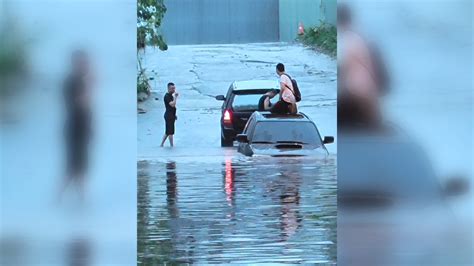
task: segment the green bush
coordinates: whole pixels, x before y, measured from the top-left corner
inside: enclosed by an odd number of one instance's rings
[[[28,66],[27,62],[28,58],[28,50],[22,33],[19,28],[15,27],[10,16],[5,16],[0,18],[0,80],[2,84],[0,87],[0,94],[3,95],[7,94],[15,90],[14,85],[19,81],[23,80],[28,73]]]
[[[137,81],[137,95],[140,93],[145,93],[146,95],[150,95],[151,91],[151,87],[149,83],[149,79],[147,75],[145,74],[146,70],[145,68],[138,70]]]
[[[141,92],[148,94],[150,93],[150,88],[149,84],[145,75],[139,75],[137,78],[137,94]]]
[[[337,30],[335,26],[322,22],[319,26],[313,27],[306,29],[304,35],[299,36],[298,39],[300,41],[304,44],[313,47],[318,50],[331,56],[336,56],[337,50]]]
[[[166,11],[166,7],[164,4],[164,0],[138,0],[137,3],[137,69],[138,73],[137,78],[137,95],[141,92],[145,93],[149,96],[151,89],[151,85],[149,84],[149,80],[146,74],[146,70],[142,65],[142,56],[144,56],[144,51],[147,46],[157,47],[163,51],[169,49],[161,33],[160,28],[162,20]],[[143,50],[143,54],[139,52]]]

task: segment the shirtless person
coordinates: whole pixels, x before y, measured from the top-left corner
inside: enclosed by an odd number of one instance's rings
[[[362,37],[352,29],[352,25],[351,14],[348,6],[340,4],[337,11],[338,20],[337,25],[338,37],[338,122],[343,126],[363,125],[371,127],[377,125],[380,121],[379,90],[376,78],[376,71],[370,48]]]
[[[264,94],[259,100],[258,107],[258,111],[266,111],[270,110],[272,106],[271,99],[272,99],[278,94],[278,90],[274,89],[273,89]]]
[[[64,83],[64,97],[66,108],[65,136],[66,140],[66,177],[61,185],[58,200],[62,200],[62,195],[70,184],[75,185],[78,190],[82,202],[85,197],[85,186],[86,176],[88,168],[89,146],[92,130],[92,114],[91,93],[93,85],[90,60],[89,55],[83,50],[76,50],[72,55],[72,67],[70,72]]]

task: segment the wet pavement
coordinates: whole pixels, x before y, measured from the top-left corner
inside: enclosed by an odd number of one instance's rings
[[[170,46],[168,51],[163,52],[158,50],[148,49],[145,55],[144,65],[149,76],[155,78],[151,82],[153,92],[150,99],[138,105],[148,113],[138,115],[138,155],[140,159],[195,154],[222,154],[222,149],[213,149],[220,146],[220,131],[219,122],[222,102],[214,99],[214,95],[225,94],[233,81],[240,80],[263,79],[278,80],[274,69],[278,62],[283,62],[289,74],[297,80],[303,99],[298,105],[299,111],[304,112],[316,123],[322,136],[327,135],[336,136],[336,107],[337,93],[336,60],[297,44],[273,43],[262,44]],[[176,148],[171,152],[159,148],[164,129],[164,110],[163,97],[168,82],[174,82],[179,93],[175,140]],[[327,146],[329,152],[335,154],[337,150],[337,137],[335,143]],[[196,149],[185,148],[192,146]]]
[[[299,109],[315,121],[322,135],[336,136],[336,64],[335,60],[298,45],[272,43],[266,44],[179,46],[171,46],[167,52],[147,50],[145,66],[150,76],[154,76],[152,97],[138,106],[146,110],[146,114],[138,114],[138,262],[143,264],[184,263],[204,264],[209,263],[336,263],[336,243],[336,156],[337,144],[327,146],[331,156],[325,159],[314,157],[245,157],[234,148],[220,148],[220,102],[215,100],[213,96],[226,93],[231,81],[251,79],[277,79],[275,72],[276,63],[283,62],[292,76],[297,79],[303,96]],[[175,148],[159,146],[164,130],[162,97],[169,81],[175,82],[179,94],[175,141]]]

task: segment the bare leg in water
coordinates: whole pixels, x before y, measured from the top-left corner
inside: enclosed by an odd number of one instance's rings
[[[160,147],[163,147],[165,142],[168,137],[169,136],[165,134],[162,139],[162,141]]]
[[[170,145],[172,147],[174,146],[174,142],[173,135],[166,135],[166,133],[163,137],[160,147],[163,147],[165,142],[168,137]]]
[[[64,177],[64,181],[60,187],[57,200],[57,203],[60,203],[62,201],[64,193],[72,183],[77,190],[81,202],[84,202],[85,198],[85,176],[84,174],[80,174],[76,176],[71,176],[71,175]]]
[[[85,175],[80,175],[76,177],[75,182],[76,180],[76,185],[81,202],[84,202],[85,200]]]
[[[63,195],[70,183],[71,183],[72,179],[71,177],[67,176],[66,176],[59,189],[57,200],[57,203],[60,203],[63,197]]]

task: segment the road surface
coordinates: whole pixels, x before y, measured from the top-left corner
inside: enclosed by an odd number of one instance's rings
[[[336,263],[336,144],[327,146],[331,154],[329,159],[297,158],[246,157],[236,152],[236,148],[220,148],[220,102],[215,100],[213,96],[226,93],[232,81],[251,79],[278,79],[274,68],[279,61],[285,64],[289,74],[297,80],[303,96],[299,109],[315,121],[322,135],[336,136],[336,64],[335,60],[299,45],[271,43],[265,44],[179,46],[170,46],[167,52],[147,50],[145,66],[150,76],[157,77],[152,81],[153,93],[150,99],[138,106],[148,112],[138,115],[138,261],[144,263],[232,263]],[[175,82],[179,94],[175,141],[175,148],[159,147],[164,132],[163,97],[168,82]]]

